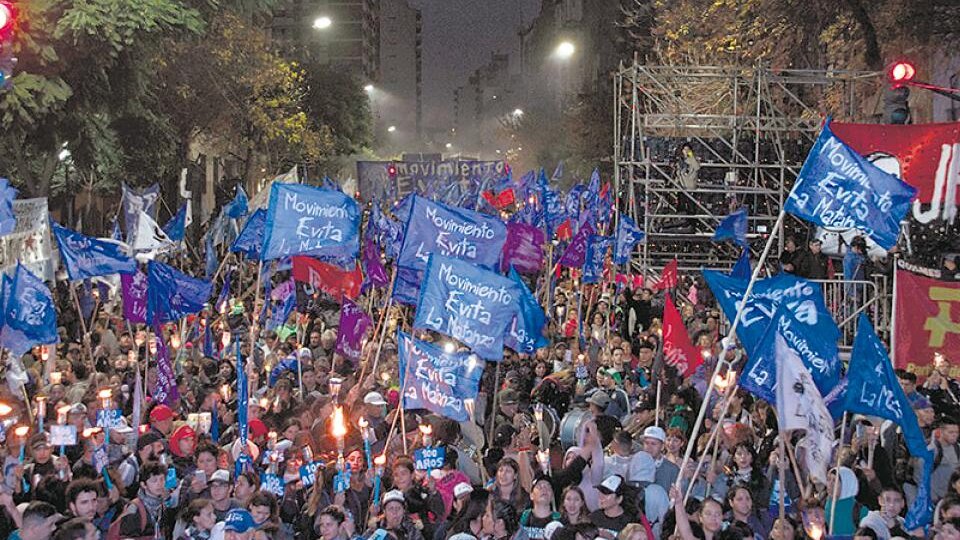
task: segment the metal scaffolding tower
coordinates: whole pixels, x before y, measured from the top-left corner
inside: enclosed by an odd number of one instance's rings
[[[819,130],[825,111],[840,120],[857,120],[857,101],[877,90],[880,78],[873,72],[775,70],[765,67],[655,66],[634,64],[620,67],[615,76],[614,179],[622,210],[635,219],[648,234],[640,258],[633,261],[645,274],[654,275],[675,256],[681,268],[693,270],[706,266],[715,268],[732,265],[740,253],[733,245],[711,243],[712,234],[719,221],[739,206],[749,207],[749,238],[755,258],[776,221],[780,209]],[[788,233],[807,230],[797,221],[786,221]]]

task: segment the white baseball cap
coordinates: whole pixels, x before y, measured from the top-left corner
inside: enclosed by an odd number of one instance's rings
[[[396,489],[387,492],[383,495],[382,504],[385,505],[390,502],[394,501],[402,503],[406,502],[402,491]]]
[[[666,434],[662,427],[655,426],[649,426],[643,431],[643,436],[655,439],[665,443]]]
[[[454,486],[453,492],[456,499],[462,496],[467,495],[473,492],[473,487],[469,484],[465,482],[461,482]]]
[[[368,392],[364,397],[363,402],[364,404],[381,406],[389,404],[379,392]]]

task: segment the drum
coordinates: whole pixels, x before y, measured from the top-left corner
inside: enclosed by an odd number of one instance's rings
[[[542,434],[543,438],[547,441],[552,441],[557,434],[557,430],[560,422],[559,417],[555,410],[550,406],[545,404],[541,404],[542,408],[542,420],[538,429],[538,433]]]
[[[560,423],[560,438],[561,444],[564,450],[572,446],[576,446],[579,442],[581,427],[585,422],[594,418],[589,410],[579,410],[575,409],[566,414]]]

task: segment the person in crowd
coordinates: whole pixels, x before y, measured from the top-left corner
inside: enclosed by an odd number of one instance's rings
[[[26,505],[20,518],[20,527],[9,536],[10,540],[45,540],[52,537],[58,523],[63,517],[52,504],[40,501],[35,501]]]
[[[807,249],[801,252],[796,258],[794,274],[809,279],[820,280],[832,278],[832,266],[828,256],[821,251],[822,245],[822,241],[817,238],[812,238],[808,243]]]
[[[534,480],[531,495],[532,506],[520,513],[519,524],[529,540],[546,540],[546,525],[552,522],[559,521],[562,517],[560,513],[553,510],[554,502],[554,491],[550,477],[540,474]]]
[[[192,500],[189,505],[182,511],[179,520],[186,524],[185,530],[178,538],[178,540],[208,540],[212,531],[218,520],[214,510],[213,504],[207,499],[200,498]],[[223,518],[226,519],[226,513]]]

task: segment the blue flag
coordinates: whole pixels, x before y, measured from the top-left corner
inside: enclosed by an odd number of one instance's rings
[[[866,160],[833,134],[827,121],[805,161],[791,193],[784,206],[784,211],[824,227],[842,229],[855,228],[861,230],[886,250],[895,246],[899,234],[901,221],[909,210],[912,198],[916,195],[916,189]]]
[[[485,363],[474,354],[465,352],[447,353],[441,348],[414,338],[398,329],[398,351],[401,386],[405,389],[403,395],[403,404],[406,409],[425,409],[458,422],[467,422],[470,418],[467,404],[476,399]]]
[[[414,323],[415,329],[431,329],[463,342],[484,359],[498,360],[502,358],[504,333],[516,312],[521,291],[513,281],[497,274],[460,260],[433,254],[427,268]]]
[[[565,203],[565,209],[568,216],[576,223],[579,219],[581,208],[581,202],[587,187],[582,184],[578,184],[568,191]]]
[[[373,204],[368,225],[377,241],[381,246],[388,257],[394,260],[398,259],[403,240],[403,225],[382,212],[378,204]],[[409,217],[409,207],[406,216]]]
[[[4,178],[0,178],[0,236],[8,235],[14,231],[16,224],[16,218],[13,209],[13,202],[16,198],[17,194],[17,190],[10,185],[8,179]]]
[[[848,384],[845,403],[846,411],[880,417],[889,420],[902,428],[907,449],[913,457],[922,458],[924,462],[923,474],[916,497],[906,516],[906,529],[910,530],[930,523],[933,513],[930,491],[930,476],[933,468],[934,454],[928,448],[914,412],[900,385],[886,350],[876,334],[867,316],[861,313],[859,320],[847,376]]]
[[[774,306],[775,312],[769,321],[759,342],[752,349],[748,348],[748,359],[739,380],[741,387],[772,404],[777,404],[776,390],[778,357],[777,350],[777,338],[782,336],[782,344],[796,353],[805,367],[809,371],[816,386],[822,396],[828,396],[840,382],[841,364],[836,340],[823,339],[815,333],[816,328],[799,319],[801,313],[790,307],[790,301],[785,301]]]
[[[735,279],[749,281],[752,276],[752,270],[750,260],[750,254],[748,249],[744,248],[741,253],[730,274],[730,277]]]
[[[179,319],[188,315],[197,313],[201,310],[212,294],[213,283],[191,277],[170,266],[152,260],[148,265],[147,320],[152,321],[167,322]]]
[[[203,355],[207,357],[214,358],[216,357],[211,328],[211,323],[209,319],[207,319],[204,329],[203,335],[202,350]]]
[[[115,241],[122,242],[123,238],[121,230],[118,219],[114,218],[112,222],[112,229],[110,238]]]
[[[356,257],[359,250],[359,233],[361,213],[355,200],[338,191],[327,190],[305,185],[274,183],[271,188],[270,201],[266,216],[264,239],[261,255],[264,261],[300,254],[331,258]]]
[[[14,358],[18,358],[34,346],[42,344],[52,344],[58,341],[56,310],[51,292],[42,280],[18,263],[13,279],[9,281],[4,275],[4,295],[3,326],[0,332],[0,346],[9,350]]]
[[[742,207],[724,218],[716,228],[713,238],[715,242],[731,241],[742,247],[747,247],[748,215],[747,207]]]
[[[234,219],[238,219],[243,216],[247,215],[249,211],[248,206],[248,198],[242,186],[238,184],[236,187],[236,194],[233,200],[225,206],[223,211],[227,217]]]
[[[225,276],[221,291],[213,308],[220,313],[224,313],[231,293],[231,284],[233,272],[232,271],[228,271]]]
[[[157,363],[157,375],[155,391],[153,396],[156,401],[168,405],[174,405],[179,399],[179,391],[170,356],[170,352],[168,348],[163,334],[161,325],[155,319],[153,324],[154,334],[156,335],[157,355],[156,359]]]
[[[737,333],[747,352],[751,353],[760,341],[780,303],[785,301],[797,321],[809,327],[803,334],[815,336],[817,340],[834,342],[840,337],[840,331],[827,308],[820,285],[786,273],[782,273],[773,277],[760,280],[756,282],[742,317]],[[703,276],[727,317],[731,321],[736,317],[737,307],[741,302],[749,280],[739,280],[717,271],[703,270]]]
[[[237,400],[236,404],[238,433],[238,437],[241,442],[241,448],[247,447],[249,429],[248,420],[248,381],[244,364],[244,359],[241,353],[240,344],[240,340],[234,335],[234,353],[236,360],[236,384]],[[223,356],[227,355],[226,349]]]
[[[454,257],[487,269],[495,269],[507,236],[505,225],[495,217],[467,210],[449,207],[414,195],[403,237],[403,243],[397,262],[399,267],[393,293],[394,298],[401,303],[415,304],[429,256],[435,253],[445,257]]]
[[[645,234],[630,217],[623,214],[619,214],[618,218],[614,259],[615,264],[624,264],[628,262],[630,257],[631,252],[636,244],[643,241]]]
[[[263,237],[267,211],[264,209],[258,209],[249,217],[240,233],[230,247],[230,251],[242,253],[250,260],[259,260],[260,254],[260,250],[263,244]]]
[[[338,191],[342,192],[341,186],[335,181],[326,176],[325,175],[322,179],[320,188],[324,189]]]
[[[519,353],[531,354],[538,349],[549,345],[549,341],[543,336],[543,329],[546,324],[546,315],[535,297],[523,281],[519,273],[511,265],[509,278],[516,283],[521,292],[520,294],[518,310],[504,339],[505,345]]]
[[[176,214],[163,226],[163,230],[172,241],[179,242],[183,240],[185,236],[185,232],[187,212],[187,203],[184,203],[178,210]]]
[[[208,233],[205,238],[205,277],[210,278],[216,273],[218,266],[218,258],[216,249],[213,240],[213,235]]]
[[[217,443],[219,442],[220,428],[218,409],[218,405],[216,401],[211,409],[211,421],[210,434],[212,442]]]
[[[51,227],[58,246],[61,258],[71,280],[76,280],[119,273],[131,274],[136,270],[136,262],[133,258],[126,255],[119,244],[86,236],[63,227],[55,222],[51,222]]]
[[[614,238],[594,235],[589,238],[583,269],[583,284],[590,284],[599,282],[602,277],[604,265],[609,248],[614,244]]]

